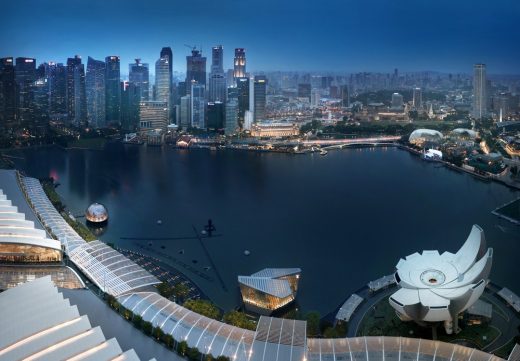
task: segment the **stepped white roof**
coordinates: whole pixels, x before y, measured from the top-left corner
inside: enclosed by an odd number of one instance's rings
[[[64,299],[52,282],[48,275],[0,293],[0,317],[2,324],[0,331],[0,360],[55,360],[59,359],[80,360],[126,360],[131,361],[140,360],[134,350],[123,352],[116,339],[106,340],[100,327],[92,328],[87,316],[80,315],[76,306],[71,306],[68,299]]]

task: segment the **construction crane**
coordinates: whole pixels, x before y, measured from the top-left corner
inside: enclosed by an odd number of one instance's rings
[[[189,48],[193,51],[197,50],[196,49],[196,46],[192,46],[187,44],[184,44],[184,46]]]

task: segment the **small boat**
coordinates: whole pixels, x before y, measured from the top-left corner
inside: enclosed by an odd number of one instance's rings
[[[245,256],[248,256],[252,253],[248,250],[245,250],[244,253]]]
[[[204,269],[206,271],[208,271],[212,268],[209,266],[205,266]]]
[[[160,225],[162,224],[162,220],[158,219],[160,220],[157,220],[157,224]]]
[[[321,150],[320,151],[320,155],[324,156],[328,154],[329,153],[325,150],[323,149]]]

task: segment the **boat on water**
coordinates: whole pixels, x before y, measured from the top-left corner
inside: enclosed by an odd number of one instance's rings
[[[323,149],[320,150],[320,155],[324,156],[328,154],[328,151],[327,151]]]

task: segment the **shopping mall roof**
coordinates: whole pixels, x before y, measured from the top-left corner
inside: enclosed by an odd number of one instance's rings
[[[25,220],[25,214],[18,211],[18,207],[12,205],[11,200],[8,199],[6,194],[0,188],[0,243],[19,244],[48,248],[57,250],[61,250],[61,245],[59,241],[49,238],[44,230],[35,228],[33,221]]]
[[[0,294],[0,317],[3,325],[0,329],[0,360],[39,360],[43,359],[96,360],[140,360],[132,349],[123,353],[116,339],[106,340],[100,327],[92,328],[87,315],[81,316],[76,306],[71,306],[68,299],[64,299],[52,282],[49,275],[8,290]]]

